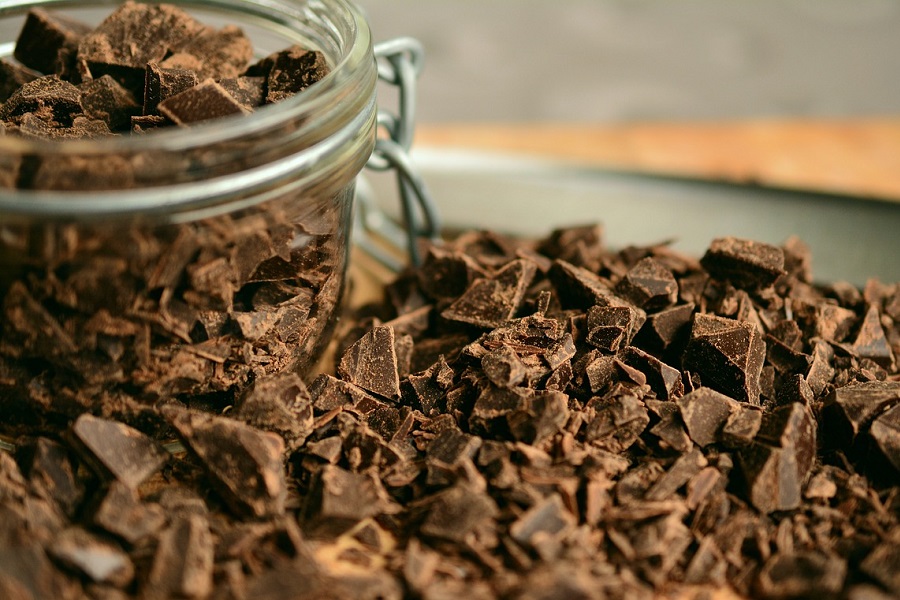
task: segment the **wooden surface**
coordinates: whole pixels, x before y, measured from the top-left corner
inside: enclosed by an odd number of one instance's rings
[[[414,147],[457,148],[566,159],[580,164],[742,182],[756,182],[779,187],[808,189],[889,199],[900,201],[900,117],[891,118],[818,121],[786,120],[766,120],[714,123],[656,123],[613,125],[545,124],[485,124],[419,125]]]

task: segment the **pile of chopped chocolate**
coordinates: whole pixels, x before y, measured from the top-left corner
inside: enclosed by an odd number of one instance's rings
[[[488,233],[468,233],[445,245],[428,247],[423,268],[409,270],[387,287],[385,303],[362,308],[347,330],[334,374],[320,374],[309,386],[292,372],[260,377],[227,410],[214,415],[164,401],[152,409],[174,432],[171,457],[140,423],[124,424],[97,405],[62,426],[19,438],[13,454],[0,453],[0,596],[16,598],[308,598],[817,598],[883,599],[900,596],[900,286],[871,281],[862,291],[847,284],[813,285],[808,251],[795,239],[779,247],[731,238],[716,240],[699,262],[664,245],[608,251],[597,226],[561,230],[536,243]]]
[[[237,26],[226,26],[218,30],[203,24],[176,6],[128,2],[123,3],[95,28],[65,16],[36,8],[29,11],[12,54],[18,62],[0,59],[0,133],[52,139],[93,138],[131,131],[141,133],[150,129],[174,124],[184,126],[231,115],[247,114],[264,105],[274,103],[300,92],[327,75],[328,69],[323,53],[294,46],[251,64],[254,51],[250,41]]]

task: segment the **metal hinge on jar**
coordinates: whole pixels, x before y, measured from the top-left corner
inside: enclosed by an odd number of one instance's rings
[[[416,114],[416,83],[424,61],[424,51],[420,43],[412,38],[404,37],[383,42],[375,46],[374,51],[376,57],[379,80],[398,89],[398,105],[396,113],[380,107],[378,115],[378,135],[373,153],[366,166],[373,171],[394,171],[401,203],[402,227],[396,224],[376,206],[372,197],[362,189],[358,195],[356,242],[359,247],[393,270],[402,268],[401,262],[380,247],[371,237],[376,236],[398,249],[405,249],[412,264],[419,265],[421,260],[418,244],[420,238],[438,241],[440,228],[438,212],[422,178],[411,162],[409,152],[413,140]]]

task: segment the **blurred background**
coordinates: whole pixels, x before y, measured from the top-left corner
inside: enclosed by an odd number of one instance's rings
[[[376,40],[411,34],[425,44],[428,58],[420,89],[420,122],[519,122],[523,121],[616,122],[791,116],[818,117],[900,114],[900,2],[893,0],[557,0],[357,0],[368,14]]]

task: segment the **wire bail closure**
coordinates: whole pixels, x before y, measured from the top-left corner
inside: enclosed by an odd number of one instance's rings
[[[440,229],[438,212],[422,178],[411,162],[409,152],[414,136],[416,113],[416,93],[417,79],[424,63],[424,51],[420,43],[413,38],[401,37],[376,44],[374,48],[379,80],[398,89],[398,112],[394,114],[382,108],[378,113],[378,126],[379,132],[372,155],[366,166],[373,171],[395,171],[401,203],[406,249],[412,264],[418,266],[421,262],[417,241],[421,237],[438,242]],[[388,233],[385,237],[402,247],[403,243],[397,240],[396,232],[384,232],[386,225],[384,215],[376,215],[373,224],[372,211],[378,211],[372,205],[363,206],[366,212],[365,227],[376,229],[381,233]]]

